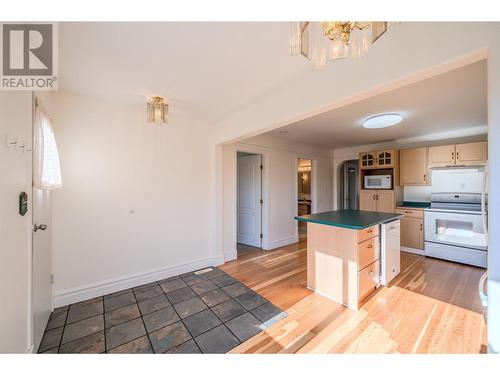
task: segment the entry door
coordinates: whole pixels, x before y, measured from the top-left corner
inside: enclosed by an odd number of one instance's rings
[[[33,209],[33,227],[32,250],[32,299],[33,333],[33,343],[36,351],[37,350],[52,310],[52,300],[53,296],[51,275],[52,271],[51,236],[51,215],[50,192],[46,190],[40,190],[33,187],[33,197],[32,201]]]
[[[237,227],[237,242],[243,244],[257,247],[261,247],[261,232],[262,210],[261,198],[262,182],[261,159],[261,155],[251,155],[247,156],[238,157],[237,178],[238,186],[237,190],[238,194],[237,199],[237,214],[238,218]]]

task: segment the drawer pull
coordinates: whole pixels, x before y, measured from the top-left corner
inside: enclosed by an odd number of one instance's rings
[[[373,244],[370,244],[366,247],[369,249],[373,248]]]
[[[366,232],[369,234],[373,233],[373,230],[371,229]]]

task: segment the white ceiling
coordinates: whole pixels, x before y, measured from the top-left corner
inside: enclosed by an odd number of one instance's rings
[[[289,24],[285,22],[263,23],[219,23],[60,23],[59,80],[60,89],[104,99],[126,101],[144,101],[153,94],[168,97],[172,105],[171,111],[185,112],[188,116],[209,123],[220,119],[269,91],[277,85],[304,70],[311,69],[310,62],[300,56],[290,57],[289,44]]]
[[[451,134],[455,137],[471,135],[476,131],[483,132],[487,121],[487,94],[486,61],[481,61],[446,73],[351,104],[306,119],[269,132],[268,135],[334,149],[383,142],[415,138],[435,134]],[[362,128],[362,121],[371,115],[393,112],[402,114],[404,119],[401,123],[391,128],[372,130]]]

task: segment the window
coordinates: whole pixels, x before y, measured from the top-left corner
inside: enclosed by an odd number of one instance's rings
[[[35,188],[49,190],[61,187],[62,185],[58,152],[52,127],[50,118],[41,106],[37,103],[35,107],[34,136],[34,146],[33,150],[34,154],[33,161],[33,184]]]

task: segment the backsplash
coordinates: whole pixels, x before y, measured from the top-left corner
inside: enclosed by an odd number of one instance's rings
[[[431,194],[432,186],[404,186],[404,201],[421,202],[429,202],[431,198]]]

